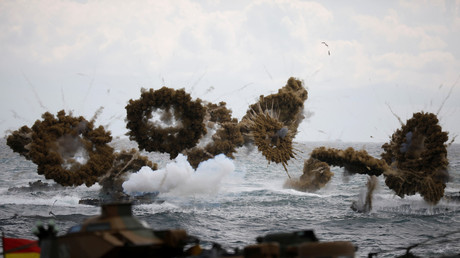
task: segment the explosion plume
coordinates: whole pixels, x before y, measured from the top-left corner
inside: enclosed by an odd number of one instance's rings
[[[175,158],[181,152],[196,145],[201,137],[206,131],[205,126],[203,122],[206,110],[201,103],[201,100],[192,101],[190,95],[183,90],[176,90],[164,87],[158,90],[142,90],[140,99],[136,100],[131,99],[126,107],[127,113],[127,126],[129,138],[137,142],[140,149],[152,152],[156,151],[164,153],[169,153],[171,159]],[[154,115],[160,116],[155,120]]]
[[[122,184],[126,180],[126,176],[127,172],[134,172],[139,171],[142,167],[146,166],[153,170],[158,170],[158,164],[152,162],[146,157],[141,155],[138,150],[134,149],[129,150],[131,151],[124,150],[114,153],[115,158],[112,166],[110,170],[103,176],[99,179],[99,183],[102,187],[101,192],[101,196],[105,197],[109,197],[111,199],[115,199],[122,196],[123,192]]]
[[[22,126],[19,130],[12,132],[12,134],[7,137],[7,144],[13,151],[18,153],[23,156],[27,159],[30,160],[31,158],[29,154],[29,150],[28,146],[32,141],[32,136],[33,130],[26,126]]]
[[[308,96],[307,90],[303,87],[302,82],[291,77],[283,88],[279,89],[278,93],[267,96],[260,96],[259,101],[251,106],[240,122],[242,131],[246,137],[245,144],[255,144],[269,162],[281,163],[287,172],[286,166],[288,161],[295,156],[292,145],[292,141],[296,134],[298,126],[304,118],[303,111],[304,103]]]
[[[7,137],[7,143],[13,151],[17,152],[38,165],[37,172],[41,175],[45,175],[45,178],[52,179],[56,182],[64,186],[75,186],[83,184],[90,186],[97,182],[98,178],[104,174],[111,168],[114,159],[113,150],[107,143],[112,140],[110,132],[106,132],[102,126],[94,128],[94,121],[88,121],[81,117],[75,117],[68,115],[62,110],[57,113],[57,118],[53,115],[47,112],[42,115],[43,121],[37,120],[31,128],[24,126]]]
[[[325,162],[331,165],[344,167],[348,172],[378,176],[384,174],[386,185],[402,198],[406,195],[412,195],[419,193],[427,203],[436,204],[444,195],[444,190],[449,177],[447,169],[448,164],[446,143],[448,139],[448,134],[442,131],[442,129],[435,114],[420,112],[415,114],[405,124],[392,135],[390,142],[383,145],[382,147],[385,152],[381,154],[382,160],[371,157],[365,150],[357,151],[352,148],[341,150],[330,148],[321,147],[313,150],[311,157]]]
[[[226,108],[226,103],[221,101],[218,105],[209,102],[205,107],[206,109],[205,122],[208,134],[215,132],[212,136],[205,135],[198,144],[198,145],[193,148],[184,151],[191,166],[196,169],[200,163],[214,157],[219,154],[223,154],[230,158],[234,158],[233,154],[236,152],[237,146],[241,146],[244,142],[237,119],[231,117],[231,111]]]
[[[345,150],[341,150],[333,148],[320,147],[313,150],[310,156],[321,161],[328,163],[329,165],[336,166],[344,167],[346,171],[353,174],[354,173],[373,175],[377,176],[381,175],[384,171],[388,169],[388,166],[384,160],[377,159],[371,156],[364,150],[357,151],[350,147]]]
[[[290,158],[295,158],[292,143],[293,136],[292,132],[289,132],[282,122],[280,122],[274,114],[268,111],[262,112],[260,108],[258,113],[254,112],[248,123],[250,126],[250,133],[247,134],[252,137],[258,149],[266,158],[269,162],[281,163],[289,177],[286,166]]]
[[[303,173],[299,179],[287,179],[284,185],[284,188],[291,188],[299,191],[308,192],[313,192],[318,190],[325,186],[330,180],[334,174],[330,169],[329,165],[314,158],[310,158],[304,161]]]
[[[432,113],[418,112],[420,113],[414,113],[412,118],[392,135],[390,142],[383,145],[384,152],[381,156],[392,168],[384,173],[386,185],[402,198],[406,195],[413,195],[418,192],[429,203],[435,204],[443,197],[445,187],[449,177],[447,169],[448,164],[447,155],[447,147],[445,143],[448,141],[448,132],[443,132],[436,115]]]
[[[363,195],[359,197],[361,198],[357,201],[353,201],[352,206],[351,204],[351,209],[358,212],[369,213],[372,209],[372,200],[374,191],[376,190],[378,185],[378,181],[376,176],[373,175],[368,177],[368,180],[366,184],[366,189],[367,191],[364,200],[362,200]]]

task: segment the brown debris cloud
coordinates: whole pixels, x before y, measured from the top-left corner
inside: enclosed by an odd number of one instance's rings
[[[35,122],[31,129],[25,126],[14,132],[7,138],[7,143],[12,149],[38,165],[37,170],[38,174],[43,175],[48,179],[52,179],[56,182],[64,186],[77,186],[83,184],[90,186],[97,182],[98,178],[111,168],[114,159],[113,152],[113,148],[107,145],[112,139],[110,132],[106,132],[102,126],[95,128],[93,121],[88,121],[81,117],[67,116],[63,110],[58,112],[57,117],[47,112],[42,115],[42,121],[38,120]]]
[[[236,148],[246,144],[254,144],[269,162],[281,163],[287,172],[288,161],[295,156],[293,141],[299,124],[304,119],[303,108],[308,94],[301,81],[290,78],[285,86],[275,94],[260,97],[258,102],[250,106],[246,114],[239,123],[231,114],[225,103],[204,105],[200,99],[194,100],[183,90],[176,90],[164,87],[158,90],[143,90],[139,100],[130,100],[127,106],[127,125],[129,138],[137,142],[141,150],[169,153],[171,158],[175,158],[179,153],[185,153],[194,169],[203,161],[222,153],[232,159]],[[310,159],[305,161],[303,175],[298,179],[289,179],[285,186],[303,191],[315,191],[324,186],[333,175],[328,165],[345,167],[345,171],[373,176],[384,175],[386,185],[402,198],[406,195],[420,194],[427,202],[435,204],[443,197],[446,184],[449,178],[448,172],[447,147],[448,134],[442,131],[435,114],[420,112],[415,114],[392,135],[390,142],[383,145],[382,159],[377,159],[371,156],[364,150],[358,151],[351,148],[344,150],[321,147],[312,151]],[[144,165],[156,170],[157,166],[134,150],[117,153],[108,144],[112,139],[110,132],[106,132],[102,126],[94,127],[94,120],[102,110],[102,107],[91,121],[59,111],[57,117],[47,112],[30,128],[25,125],[7,137],[7,145],[13,150],[38,165],[37,173],[64,186],[91,185],[99,181],[105,189],[120,189],[120,184],[126,171],[137,170]],[[208,130],[216,131],[204,144],[199,143]]]
[[[209,103],[205,106],[206,110],[205,121],[206,127],[208,131],[216,130],[214,134],[208,139],[202,139],[202,141],[209,141],[201,146],[199,142],[198,145],[190,149],[185,150],[184,153],[192,167],[196,169],[200,163],[214,157],[219,154],[223,154],[230,158],[234,158],[234,154],[237,147],[242,145],[244,141],[240,129],[237,119],[231,117],[231,110],[227,109],[225,102],[220,102],[219,105]]]
[[[197,168],[200,163],[222,153],[228,157],[233,158],[237,148],[245,143],[244,137],[257,145],[259,149],[270,161],[283,164],[286,170],[287,161],[294,156],[292,141],[303,118],[303,103],[309,96],[299,80],[290,77],[287,84],[275,94],[260,97],[260,101],[251,106],[242,123],[232,117],[224,102],[218,104],[204,103],[199,99],[194,101],[183,89],[176,90],[165,87],[158,90],[142,90],[139,100],[130,100],[126,107],[128,135],[131,140],[135,140],[141,150],[169,153],[171,158],[175,158],[179,153],[185,154],[193,167]],[[84,184],[88,186],[98,182],[103,186],[102,192],[119,191],[126,171],[137,170],[144,166],[158,169],[147,158],[140,156],[139,152],[134,150],[117,153],[108,144],[112,139],[110,132],[106,132],[102,126],[95,128],[94,121],[102,111],[101,106],[90,121],[82,117],[74,117],[61,110],[56,117],[48,112],[42,115],[43,121],[37,121],[32,128],[24,126],[10,135],[6,143],[16,152],[31,160],[38,165],[38,173],[64,186],[74,186]],[[207,131],[216,132],[204,139]]]
[[[341,150],[330,148],[320,147],[314,150],[311,154],[312,157],[325,162],[330,165],[344,167],[347,172],[378,176],[384,174],[386,185],[402,198],[406,195],[412,195],[419,193],[427,203],[437,204],[444,194],[444,190],[449,177],[448,171],[447,146],[448,136],[447,132],[443,132],[436,115],[431,113],[418,112],[420,113],[414,113],[412,118],[392,135],[390,142],[383,145],[382,147],[384,151],[381,156],[382,160],[371,157],[365,150],[357,151],[352,148]]]
[[[20,129],[13,132],[7,138],[7,144],[13,151],[18,153],[23,156],[30,161],[31,157],[29,155],[29,147],[28,145],[32,142],[32,138],[33,130],[26,126],[24,126],[20,128]]]
[[[141,150],[145,150],[151,152],[169,153],[171,159],[175,158],[181,152],[196,145],[201,137],[206,131],[205,126],[203,122],[206,110],[201,103],[201,100],[192,101],[191,97],[183,89],[177,90],[163,87],[158,90],[142,90],[140,99],[136,100],[131,99],[126,107],[127,113],[127,126],[129,138],[137,142]],[[162,112],[159,121],[151,121],[153,117],[153,112]]]
[[[292,132],[289,132],[282,122],[267,111],[263,113],[254,113],[248,123],[250,126],[250,131],[247,135],[251,136],[258,149],[266,158],[269,162],[281,163],[287,174],[287,163],[291,158],[295,158],[295,155],[292,144],[293,137]]]
[[[251,116],[252,111],[261,108],[263,113],[267,110],[277,111],[278,115],[278,119],[288,127],[296,135],[298,126],[304,118],[303,112],[304,104],[308,97],[308,93],[301,81],[291,77],[288,80],[285,86],[278,90],[278,93],[265,96],[260,96],[258,102],[250,106],[245,117]],[[242,120],[246,120],[244,116]]]
[[[42,115],[43,121],[37,120],[31,129],[25,125],[7,137],[7,145],[13,150],[38,165],[37,173],[45,175],[46,179],[51,179],[63,186],[77,186],[83,184],[90,186],[97,182],[102,186],[101,192],[105,194],[114,194],[123,192],[121,186],[125,178],[124,173],[130,171],[137,171],[144,166],[149,166],[153,170],[157,170],[157,164],[149,161],[147,157],[143,156],[135,149],[129,151],[123,150],[118,153],[114,153],[113,148],[108,145],[112,138],[102,127],[94,128],[94,117],[90,122],[81,117],[74,117],[70,115],[66,115],[64,111],[59,111],[56,119],[50,112]]]
[[[443,132],[436,115],[432,113],[418,112],[420,113],[414,113],[412,118],[392,135],[390,142],[383,145],[384,152],[381,157],[391,166],[391,169],[384,173],[386,185],[402,198],[406,195],[413,195],[418,192],[428,203],[435,204],[443,197],[445,187],[449,177],[447,169],[448,165],[446,141],[448,141],[448,132]]]
[[[227,109],[225,101],[218,104],[209,103],[205,104],[199,99],[195,101],[183,90],[175,90],[164,87],[156,91],[152,89],[142,92],[139,100],[131,100],[126,107],[129,133],[130,139],[138,142],[139,148],[150,152],[156,151],[169,153],[172,160],[181,152],[186,155],[190,164],[196,169],[201,162],[210,159],[219,154],[223,154],[232,159],[237,147],[243,145],[243,139],[237,119],[231,117],[231,110]],[[163,112],[159,117],[153,118],[153,112]],[[207,137],[206,132],[215,130],[214,135]],[[170,125],[175,120],[175,125]]]
[[[129,138],[138,142],[140,150],[165,152],[170,154],[170,159],[174,158],[180,153],[187,155],[188,161],[196,169],[200,163],[222,153],[233,159],[237,148],[246,143],[255,144],[262,153],[270,162],[281,163],[286,170],[287,161],[294,156],[292,141],[297,132],[297,127],[303,119],[303,104],[309,95],[300,81],[290,77],[286,86],[280,89],[277,94],[273,94],[265,97],[261,96],[258,102],[250,107],[246,115],[239,124],[237,119],[231,117],[231,111],[227,109],[224,102],[217,104],[209,103],[205,105],[200,100],[192,101],[190,95],[183,90],[175,90],[164,87],[156,91],[152,89],[142,91],[140,99],[136,100],[130,100],[126,107],[127,113],[127,124]],[[159,111],[163,112],[159,117],[154,117],[159,121],[154,121],[153,113]],[[162,124],[170,124],[174,118],[178,122],[165,128]],[[216,131],[207,139],[207,131]]]
[[[346,171],[352,174],[358,173],[359,174],[363,174],[379,176],[386,170],[388,169],[388,166],[384,160],[377,159],[371,156],[364,150],[357,151],[350,147],[345,150],[341,150],[333,148],[320,147],[312,150],[311,157],[312,157],[327,163],[330,165],[335,166],[344,167]]]
[[[292,141],[296,134],[298,126],[304,118],[303,111],[304,103],[308,97],[308,93],[301,81],[291,77],[283,88],[279,89],[278,93],[260,97],[258,102],[250,106],[246,114],[240,122],[242,131],[245,136],[245,144],[255,144],[269,162],[281,163],[287,172],[287,163],[291,158],[295,158],[295,153],[292,145]]]
[[[318,190],[324,187],[330,180],[334,174],[330,169],[329,165],[314,158],[310,158],[304,161],[303,173],[299,179],[287,179],[284,185],[284,188],[289,188],[305,192],[313,192]]]

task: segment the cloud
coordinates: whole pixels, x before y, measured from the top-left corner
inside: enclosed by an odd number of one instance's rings
[[[295,0],[223,1],[196,1],[186,0],[164,1],[66,1],[54,0],[32,1],[19,0],[15,1],[0,1],[0,82],[8,87],[6,93],[0,97],[1,115],[2,126],[16,129],[24,123],[10,118],[12,109],[20,116],[33,122],[45,111],[36,102],[37,95],[52,114],[65,106],[89,117],[102,105],[107,107],[101,117],[107,123],[123,126],[124,121],[111,122],[109,117],[119,117],[125,114],[124,106],[129,99],[139,97],[140,87],[149,88],[165,86],[190,90],[193,97],[211,101],[225,101],[236,117],[241,117],[260,95],[273,93],[283,86],[290,75],[303,79],[313,92],[326,95],[330,102],[318,104],[317,109],[339,110],[336,99],[341,98],[338,92],[354,93],[378,85],[405,84],[414,89],[418,87],[437,87],[442,83],[449,85],[457,78],[460,65],[459,37],[460,17],[459,2],[381,2],[378,9],[364,3],[359,5]],[[307,103],[321,97],[310,94]],[[32,86],[25,81],[22,74],[26,75]],[[32,93],[31,86],[37,90],[36,96]],[[323,46],[322,41],[327,41],[329,48]],[[317,114],[326,114],[313,110]]]
[[[373,35],[372,39],[377,39],[388,44],[397,45],[402,49],[406,50],[411,49],[427,50],[434,49],[438,49],[446,47],[447,45],[437,34],[441,33],[445,34],[448,30],[441,26],[410,26],[402,22],[399,17],[399,13],[393,10],[391,10],[385,17],[381,18],[373,16],[363,15],[357,15],[354,19],[363,32],[368,37]]]

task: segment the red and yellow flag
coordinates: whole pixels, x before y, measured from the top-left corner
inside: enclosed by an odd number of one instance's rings
[[[24,239],[16,238],[10,238],[2,237],[3,243],[3,253],[5,258],[40,258],[40,248],[37,241],[33,240]]]

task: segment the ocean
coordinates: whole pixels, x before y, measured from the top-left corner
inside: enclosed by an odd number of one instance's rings
[[[287,176],[281,165],[270,163],[257,151],[241,147],[231,162],[232,169],[213,181],[209,181],[209,175],[192,178],[177,190],[160,193],[158,197],[163,203],[135,205],[132,210],[138,218],[145,221],[155,230],[178,228],[184,229],[191,235],[198,237],[205,247],[217,242],[227,249],[240,248],[256,242],[256,237],[271,233],[313,230],[320,241],[347,240],[357,246],[357,257],[366,257],[370,253],[378,253],[378,257],[392,257],[403,254],[408,246],[419,244],[410,252],[423,257],[437,257],[460,254],[460,201],[444,198],[435,206],[425,203],[420,195],[408,196],[401,199],[385,186],[383,176],[379,177],[379,188],[374,192],[372,212],[358,213],[349,208],[352,202],[362,198],[367,180],[366,175],[346,175],[341,167],[332,167],[333,177],[327,186],[313,193],[308,193],[282,188]],[[36,172],[37,165],[10,150],[3,138],[0,142],[0,229],[7,236],[34,239],[32,231],[37,224],[54,220],[61,236],[70,227],[100,213],[100,208],[77,203],[83,198],[97,198],[101,186],[53,187],[39,192],[20,188],[38,180],[54,185]],[[365,150],[374,157],[380,157],[382,143],[315,142],[311,143],[295,143],[297,157],[289,162],[288,171],[293,178],[302,175],[303,163],[315,147],[324,146],[344,149],[348,147]],[[445,189],[446,195],[458,195],[460,190],[460,144],[452,144],[448,149],[450,181]],[[166,154],[144,153],[162,169],[172,162]],[[126,140],[118,140],[114,145],[116,149],[130,148],[135,144]],[[210,165],[211,170],[220,170]]]

